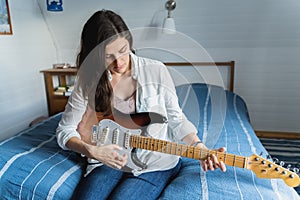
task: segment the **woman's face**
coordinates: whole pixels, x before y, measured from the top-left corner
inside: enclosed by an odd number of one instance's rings
[[[125,73],[129,70],[130,70],[130,54],[129,56],[130,51],[130,47],[129,43],[127,39],[123,37],[118,37],[117,39],[110,43],[105,47],[105,52],[106,64],[108,68],[113,74],[117,74],[121,75]]]

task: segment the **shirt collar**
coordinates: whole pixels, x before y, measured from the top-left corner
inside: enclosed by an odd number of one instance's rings
[[[130,52],[131,66],[131,75],[134,80],[137,80],[137,57],[134,53]]]

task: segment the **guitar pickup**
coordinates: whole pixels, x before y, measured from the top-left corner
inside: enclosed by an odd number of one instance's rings
[[[91,140],[92,143],[97,143],[98,131],[98,126],[97,125],[93,125],[92,129]]]

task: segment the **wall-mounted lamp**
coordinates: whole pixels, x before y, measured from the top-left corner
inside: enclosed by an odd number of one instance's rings
[[[176,32],[176,30],[174,18],[171,17],[171,11],[173,11],[174,10],[176,6],[176,2],[173,0],[169,0],[165,3],[165,7],[167,11],[168,9],[168,14],[167,16],[164,20],[163,25],[163,33],[170,34],[175,34]]]
[[[62,2],[62,0],[57,0],[59,1],[52,0],[50,3],[50,0],[47,0],[47,9],[48,11],[52,11],[56,12],[59,11],[63,11]]]

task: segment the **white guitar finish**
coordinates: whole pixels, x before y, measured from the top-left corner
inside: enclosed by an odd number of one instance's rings
[[[98,146],[102,146],[108,144],[116,144],[122,147],[123,149],[118,153],[121,155],[127,154],[128,158],[128,162],[127,162],[126,166],[121,169],[122,171],[133,172],[140,171],[143,169],[147,168],[146,164],[139,161],[135,152],[135,148],[131,147],[130,144],[130,136],[133,135],[141,135],[142,131],[141,129],[131,129],[125,128],[118,124],[112,120],[108,119],[104,119],[100,121],[98,126],[93,126],[92,139],[91,137],[92,143],[94,143]]]

